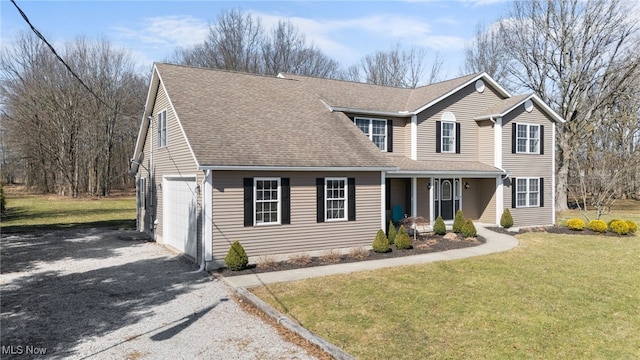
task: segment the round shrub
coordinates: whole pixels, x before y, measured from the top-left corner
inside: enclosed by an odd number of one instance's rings
[[[465,222],[465,219],[461,210],[457,210],[452,227],[452,231],[455,233],[460,233]]]
[[[606,223],[604,221],[600,220],[593,220],[589,222],[589,229],[595,232],[604,233],[606,232],[608,227]]]
[[[433,228],[434,233],[438,235],[442,235],[446,234],[446,226],[442,217],[440,216],[438,216],[434,223]]]
[[[389,241],[384,232],[381,228],[377,233],[376,236],[375,240],[373,241],[372,248],[375,252],[382,253],[390,252]]]
[[[628,234],[630,230],[628,225],[626,221],[620,220],[614,220],[610,222],[609,226],[609,230],[619,235],[624,235]]]
[[[235,271],[239,271],[245,269],[248,264],[248,257],[244,249],[240,243],[236,239],[232,244],[225,258],[225,265],[231,270]]]
[[[504,209],[503,213],[501,217],[500,224],[503,228],[509,228],[513,226],[513,219],[509,209]]]
[[[584,230],[585,224],[585,223],[582,219],[576,218],[572,218],[567,221],[567,227],[571,230],[580,231]]]
[[[407,232],[404,227],[405,226],[400,226],[400,229],[398,233],[395,238],[395,242],[394,242],[397,249],[401,249],[402,250],[411,248],[411,240]]]
[[[462,225],[461,233],[464,238],[471,238],[476,236],[477,235],[477,231],[472,221],[470,220],[466,220],[463,226]]]
[[[389,243],[394,243],[394,240],[397,234],[397,231],[395,226],[392,221],[389,221],[388,234],[388,239]]]
[[[629,228],[629,233],[635,233],[638,229],[638,224],[632,221],[628,220],[626,222]]]

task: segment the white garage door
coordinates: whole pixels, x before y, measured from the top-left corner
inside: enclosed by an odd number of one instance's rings
[[[197,255],[197,241],[196,236],[197,226],[196,177],[182,177],[176,178],[164,177],[163,196],[164,200],[163,209],[163,239],[165,243],[195,258]]]

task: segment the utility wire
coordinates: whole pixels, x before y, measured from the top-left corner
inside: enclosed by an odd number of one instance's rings
[[[49,48],[56,57],[66,68],[80,83],[84,88],[88,91],[99,101],[111,110],[115,110],[108,104],[89,87],[71,68],[65,61],[57,52],[55,49],[46,39],[31,23],[28,17],[16,3],[14,0],[10,0],[15,7],[37,37],[41,39]]]

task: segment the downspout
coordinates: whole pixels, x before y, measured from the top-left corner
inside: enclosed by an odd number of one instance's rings
[[[206,267],[206,235],[206,224],[207,212],[205,208],[207,205],[205,188],[207,180],[210,170],[205,170],[203,179],[200,185],[200,190],[202,198],[201,203],[202,224],[201,225],[202,232],[201,233],[201,255],[200,268],[190,273],[196,273],[203,272]]]

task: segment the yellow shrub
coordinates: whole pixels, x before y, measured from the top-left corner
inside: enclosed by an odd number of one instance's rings
[[[629,233],[629,226],[626,221],[620,220],[612,220],[609,225],[609,229],[613,232],[619,235],[625,235]]]
[[[584,221],[582,219],[576,218],[572,218],[567,221],[567,227],[571,230],[581,231],[584,229],[585,225]]]
[[[589,229],[595,232],[604,233],[606,232],[608,227],[606,223],[604,221],[600,220],[593,220],[589,222]]]
[[[635,233],[638,229],[638,224],[632,221],[628,220],[626,222],[629,228],[629,233]]]

